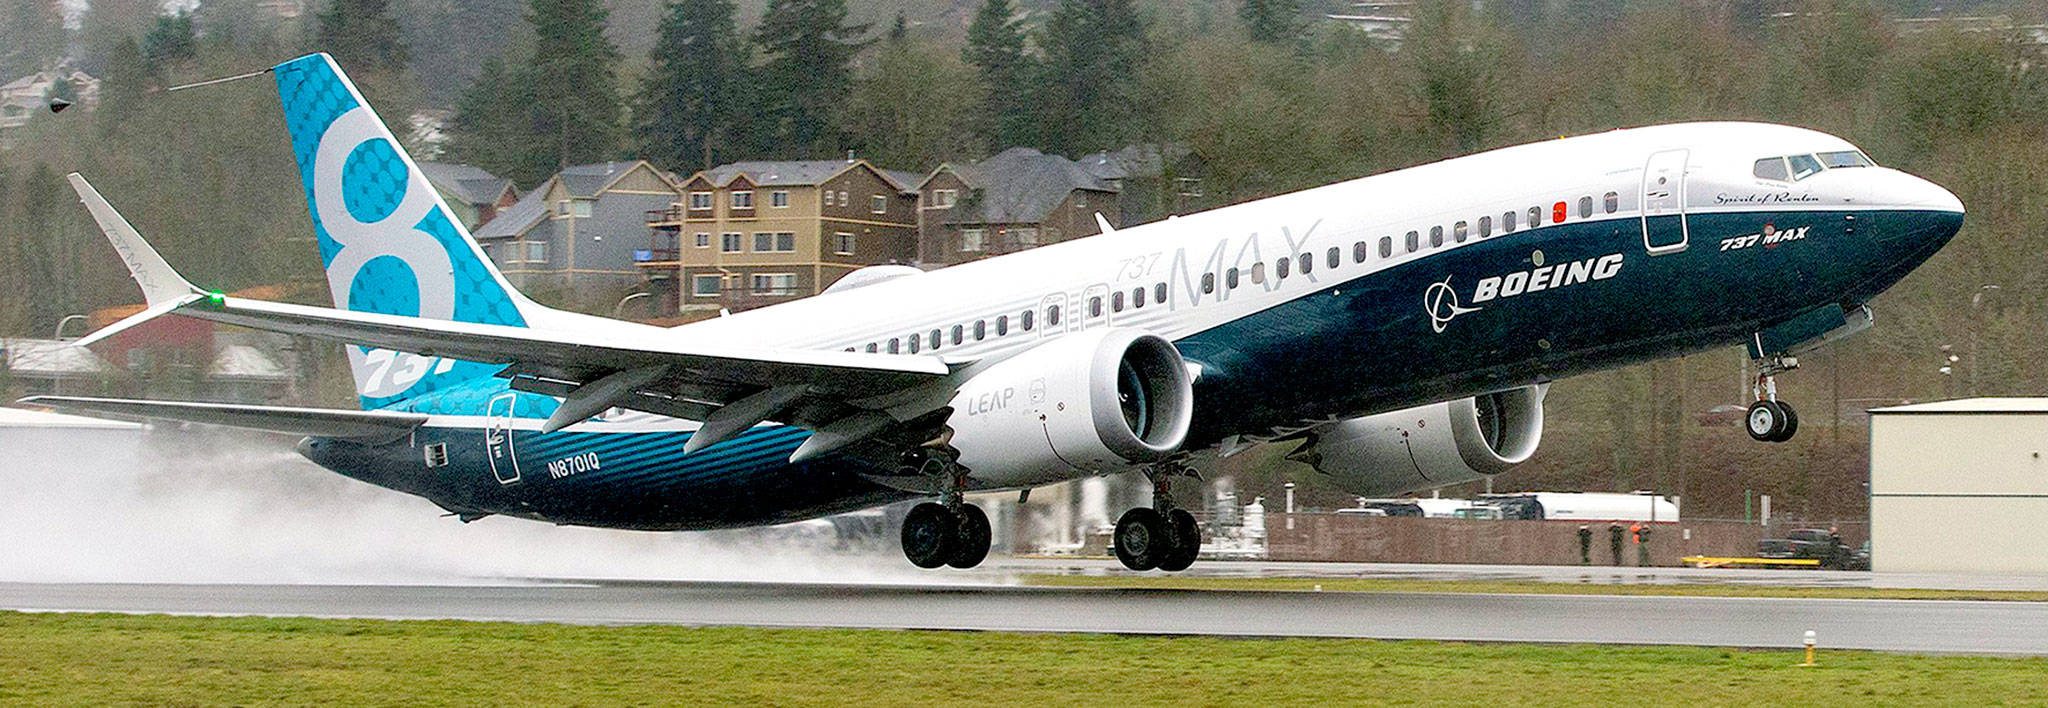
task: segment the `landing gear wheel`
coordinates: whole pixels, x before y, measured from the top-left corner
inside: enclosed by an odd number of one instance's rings
[[[1745,429],[1754,440],[1765,442],[1780,442],[1787,428],[1785,410],[1777,401],[1761,400],[1751,404],[1745,416]]]
[[[1116,556],[1123,565],[1132,570],[1148,570],[1158,567],[1160,561],[1174,546],[1164,517],[1157,511],[1148,507],[1137,507],[1123,514],[1116,526],[1113,543]]]
[[[972,504],[962,503],[956,513],[957,519],[955,545],[945,563],[955,568],[966,569],[979,565],[986,557],[990,549],[992,534],[991,525],[984,511]]]
[[[1775,441],[1780,442],[1787,442],[1794,437],[1799,428],[1799,418],[1796,412],[1789,403],[1782,401],[1774,401],[1781,410],[1784,418],[1784,429]]]
[[[1198,556],[1201,542],[1201,530],[1192,514],[1182,509],[1174,509],[1166,513],[1165,519],[1168,532],[1173,544],[1170,550],[1161,557],[1157,565],[1158,569],[1171,572],[1184,570],[1191,566]]]
[[[904,519],[901,540],[903,550],[907,558],[916,566],[929,569],[944,566],[954,554],[959,542],[959,517],[941,504],[928,502],[915,506]]]

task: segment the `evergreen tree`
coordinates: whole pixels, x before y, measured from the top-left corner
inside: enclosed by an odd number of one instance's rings
[[[144,36],[154,28],[162,6],[157,0],[91,0],[81,20],[80,38],[84,49],[80,68],[96,76],[104,71],[108,55],[124,39],[136,39]]]
[[[100,89],[99,104],[96,111],[96,119],[103,132],[111,133],[137,112],[152,82],[149,64],[139,43],[133,38],[124,38],[114,46],[108,57]]]
[[[150,67],[160,73],[174,65],[194,59],[197,55],[197,42],[193,22],[189,13],[179,12],[175,14],[159,17],[155,26],[143,39],[142,50]],[[109,64],[113,61],[110,53]]]
[[[502,60],[487,59],[480,74],[460,99],[449,129],[449,139],[446,146],[448,159],[478,166],[522,185],[536,185],[555,172],[560,160],[550,143],[541,143],[535,132],[535,102],[530,83],[521,71],[507,68]]]
[[[1250,38],[1255,42],[1280,43],[1291,41],[1299,36],[1301,29],[1299,0],[1243,0],[1239,10],[1239,16],[1245,23]]]
[[[1143,26],[1131,0],[1064,0],[1044,28],[1042,44],[1046,58],[1036,101],[1040,114],[1039,123],[1047,130],[1040,143],[1051,152],[1071,155],[1119,148],[1137,137],[1140,120],[1136,70],[1144,61]]]
[[[866,43],[857,39],[867,32],[867,25],[845,25],[847,10],[844,0],[769,0],[755,38],[767,60],[759,71],[762,104],[771,121],[771,130],[758,151],[784,157],[815,157],[833,154],[841,147],[842,137],[835,127],[839,108],[853,87],[852,60]]]
[[[1025,53],[1025,37],[1015,17],[1015,11],[1009,0],[986,0],[969,25],[963,57],[976,70],[981,100],[980,131],[989,149],[998,151],[1012,146],[1034,144],[1036,140],[1029,91],[1034,68],[1031,57]]]
[[[388,0],[334,0],[316,19],[315,48],[329,53],[348,71],[357,73],[396,72],[404,68],[408,60],[407,50],[400,36],[400,26],[390,13]]]
[[[528,66],[536,137],[552,152],[556,168],[614,158],[619,145],[622,102],[613,70],[620,54],[604,35],[608,14],[600,0],[533,0],[528,20],[536,31],[534,54]]]
[[[51,11],[54,5],[44,0],[0,0],[0,82],[11,81],[21,76],[43,69],[61,56],[66,39],[61,17]]]
[[[639,94],[634,129],[641,156],[661,166],[689,172],[688,166],[711,167],[737,155],[746,123],[744,50],[738,38],[732,0],[677,0],[671,3],[651,56],[651,66]]]

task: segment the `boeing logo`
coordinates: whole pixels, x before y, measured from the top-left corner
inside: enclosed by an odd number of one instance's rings
[[[1424,299],[1425,310],[1431,319],[1432,328],[1437,333],[1443,332],[1450,321],[1458,315],[1477,311],[1482,308],[1470,308],[1462,307],[1457,295],[1450,285],[1451,278],[1447,277],[1444,281],[1434,284],[1427,289]]]

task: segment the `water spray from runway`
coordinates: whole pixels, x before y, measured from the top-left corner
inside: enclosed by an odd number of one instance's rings
[[[209,430],[160,430],[146,436],[126,431],[9,428],[0,471],[0,532],[8,551],[0,554],[0,582],[234,582],[408,584],[504,582],[527,578],[611,578],[752,581],[930,583],[935,578],[906,564],[889,542],[855,550],[837,550],[829,532],[790,528],[700,533],[648,533],[568,527],[493,517],[464,525],[424,500],[347,479],[306,462],[291,450],[292,439]],[[956,573],[946,581],[974,581]]]

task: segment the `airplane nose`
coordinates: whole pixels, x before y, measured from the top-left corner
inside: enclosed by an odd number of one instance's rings
[[[1913,206],[1926,209],[1960,215],[1965,212],[1964,205],[1954,193],[1939,185],[1924,179],[1913,177],[1918,182],[1917,199]]]
[[[1966,210],[1957,196],[1943,187],[1928,180],[1901,171],[1878,167],[1868,175],[1866,198],[1879,208],[1889,208],[1940,212],[1960,215]]]

